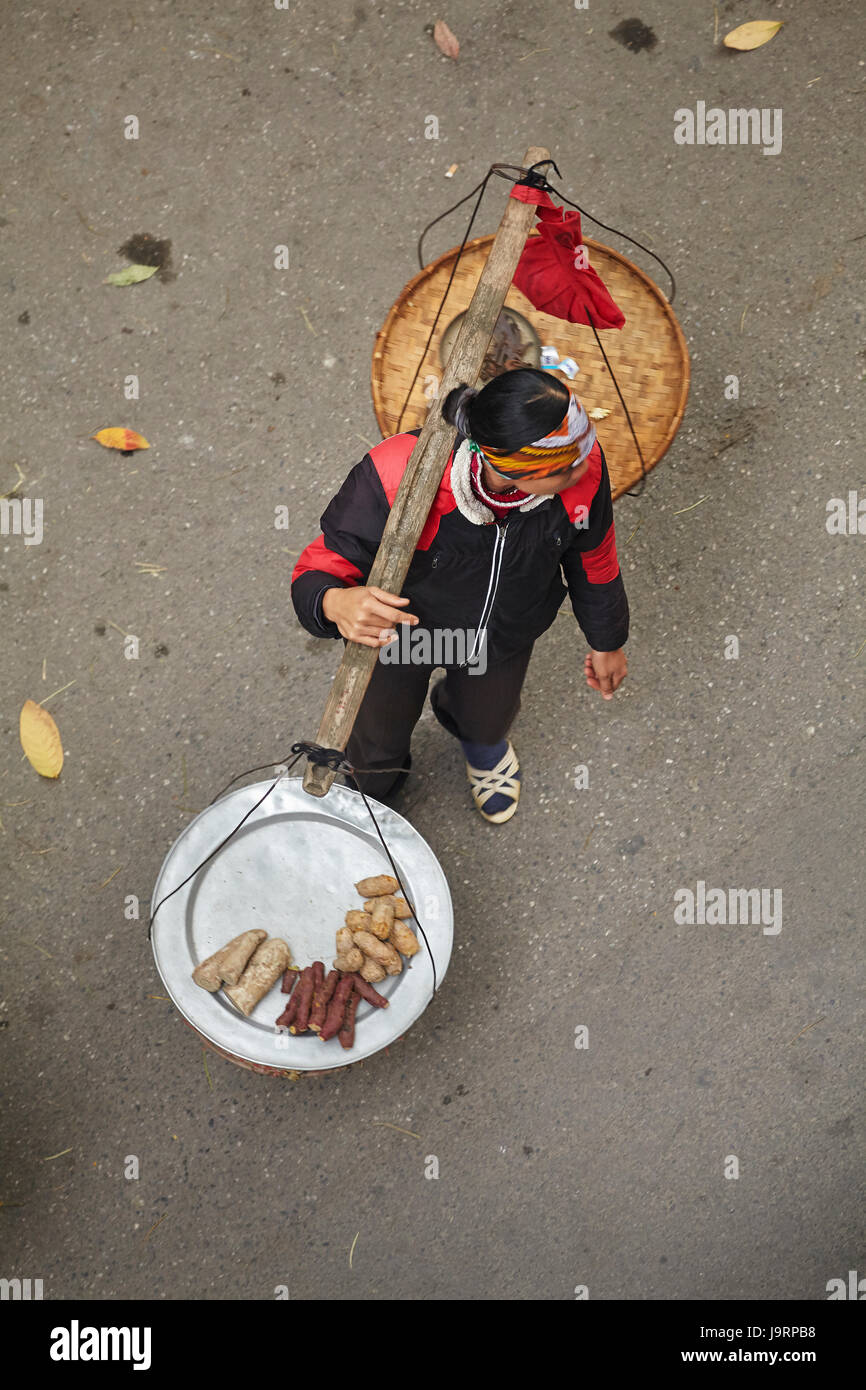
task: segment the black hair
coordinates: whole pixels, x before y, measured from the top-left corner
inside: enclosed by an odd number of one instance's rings
[[[484,448],[514,451],[549,434],[561,421],[570,401],[570,393],[567,387],[549,373],[532,367],[523,367],[505,371],[486,384],[476,395],[463,404],[467,433]],[[467,388],[465,382],[448,393],[441,407],[442,417],[450,424],[456,424],[455,413],[461,393]]]

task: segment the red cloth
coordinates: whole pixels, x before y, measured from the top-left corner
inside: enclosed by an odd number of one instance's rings
[[[523,185],[519,186],[515,185],[512,189],[510,196],[520,201],[530,204],[540,204],[544,200],[550,202],[548,196],[544,190]]]
[[[531,302],[535,308],[563,320],[594,326],[598,329],[623,327],[626,318],[611,297],[599,275],[591,266],[581,269],[575,266],[575,255],[582,242],[580,214],[555,205],[543,190],[514,187],[510,195],[520,201],[538,204],[539,236],[528,236],[512,282]]]

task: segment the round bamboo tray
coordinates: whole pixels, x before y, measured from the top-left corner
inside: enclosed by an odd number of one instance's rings
[[[591,263],[627,319],[622,330],[598,330],[627,406],[649,471],[666,453],[682,420],[688,395],[690,366],[684,335],[667,299],[647,275],[620,253],[585,237]],[[404,288],[376,337],[371,376],[374,409],[383,438],[424,424],[443,371],[438,348],[450,321],[468,308],[494,238],[490,235],[468,241],[399,426],[398,419],[459,250],[454,247],[418,273]],[[611,414],[593,422],[605,453],[614,499],[633,487],[642,476],[641,463],[627,419],[590,327],[567,322],[539,311],[512,284],[504,302],[529,320],[544,345],[556,345],[560,358],[573,357],[581,369],[572,383],[561,373],[554,374],[577,394],[586,409],[607,409]]]

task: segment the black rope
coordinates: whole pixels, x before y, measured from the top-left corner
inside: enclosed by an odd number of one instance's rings
[[[641,468],[641,479],[636,486],[637,490],[626,490],[625,494],[634,498],[641,497],[646,484],[647,474],[644,456],[629,412],[612,367],[608,359],[595,325],[592,321],[592,315],[590,309],[586,305],[587,312],[595,339],[616,390],[617,394],[626,416],[627,420],[639,457]]]
[[[586,210],[570,200],[543,177],[540,182],[532,182],[527,178],[515,180],[516,184],[526,183],[530,186],[539,188],[558,198],[569,206],[574,208],[596,225],[623,238],[649,255],[664,269],[671,282],[671,293],[667,297],[670,304],[674,302],[676,291],[675,277],[666,262],[648,247],[617,228],[602,222]],[[514,166],[493,165],[491,171],[498,173],[501,168]],[[553,160],[538,163],[554,163],[558,177],[562,177]],[[530,173],[539,166],[534,164],[530,169]]]
[[[602,222],[556,189],[540,171],[542,165],[553,166],[558,177],[562,176],[553,158],[536,162],[527,169],[502,163],[492,164],[484,178],[471,192],[429,223],[423,230],[418,241],[419,267],[424,269],[422,249],[424,238],[430,229],[478,192],[478,197],[468,226],[459,248],[444,292],[397,421],[395,433],[399,433],[401,424],[423,363],[425,361],[461,257],[476,217],[489,180],[494,174],[504,178],[515,186],[526,186],[550,193],[606,231],[616,234],[653,257],[664,269],[671,281],[671,291],[667,301],[673,305],[676,291],[675,277],[667,264],[652,250],[619,229]],[[637,451],[641,468],[641,478],[635,490],[628,489],[625,494],[634,498],[641,497],[647,481],[646,463],[631,416],[587,305],[587,315],[598,347],[612,380],[627,420]],[[518,173],[518,178],[510,178],[514,172]]]
[[[292,745],[291,752],[295,755],[291,762],[286,761],[286,776],[302,756],[306,756],[309,762],[349,776],[359,772],[410,772],[410,768],[359,768],[350,763],[342,750],[326,748],[315,743],[297,742]],[[368,798],[356,781],[354,786],[360,794],[369,813],[403,895],[422,934],[429,956],[433,973],[433,995],[437,993],[438,983],[434,957],[420,918],[406,889]],[[153,921],[161,905],[182,888],[220,851],[271,793],[283,776],[277,778],[230,832],[201,863],[196,866],[187,877],[156,904],[148,924],[148,939],[151,939]],[[239,778],[275,765],[271,762],[248,769],[238,774],[203,809],[213,805]]]
[[[519,167],[502,164],[492,164],[483,180],[468,194],[445,212],[427,224],[420,235],[417,248],[420,268],[424,270],[423,253],[422,249],[424,238],[430,229],[463,204],[477,192],[478,198],[462,240],[423,351],[420,357],[397,422],[395,433],[399,433],[401,424],[422,365],[425,360],[467,241],[477,214],[489,180],[495,172],[506,178],[505,170],[516,171],[526,177],[511,181],[514,185],[524,182],[533,187],[542,187],[544,181],[542,176],[534,172],[537,166],[532,166],[528,172]],[[561,178],[560,172],[553,159],[539,163],[552,163]]]
[[[441,216],[445,217],[479,190],[477,200],[461,243],[423,351],[420,356],[402,408],[398,417],[395,432],[400,434],[400,426],[423,363],[426,358],[437,325],[449,293],[457,268],[480,206],[488,182],[495,166],[491,166],[481,183],[468,195]],[[421,246],[427,231],[441,219],[441,217],[429,223],[420,236],[418,246],[419,261],[423,267]]]

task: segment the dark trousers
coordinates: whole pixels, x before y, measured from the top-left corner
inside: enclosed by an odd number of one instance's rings
[[[387,664],[377,661],[345,752],[352,766],[375,769],[367,773],[356,772],[354,780],[366,794],[381,800],[406,779],[398,772],[374,771],[378,769],[408,767],[411,763],[410,751],[411,735],[422,713],[432,672],[436,667],[411,664]],[[448,668],[444,679],[434,687],[430,705],[439,723],[455,738],[492,745],[505,738],[520,708],[520,694],[534,643],[496,665],[489,665],[483,674],[470,674],[468,669]]]

